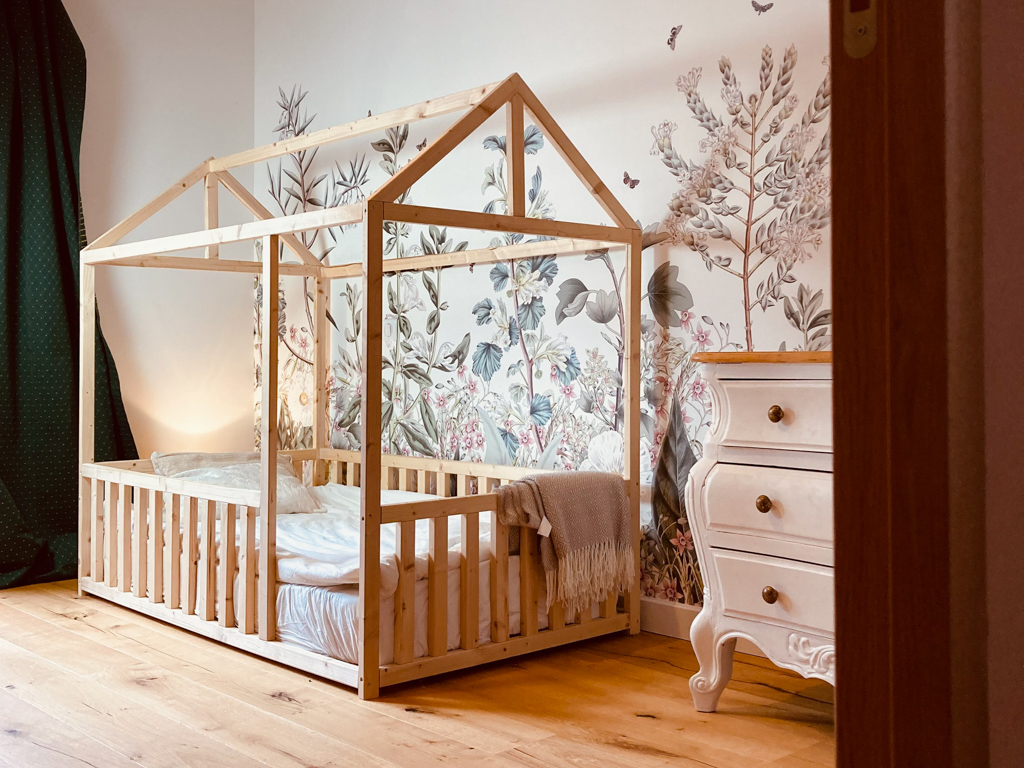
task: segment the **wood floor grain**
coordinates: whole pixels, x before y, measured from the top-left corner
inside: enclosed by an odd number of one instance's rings
[[[218,644],[94,598],[78,598],[73,581],[0,591],[0,766],[36,767],[253,768],[318,768],[378,766],[409,768],[434,764],[530,768],[588,768],[592,766],[754,768],[761,766],[809,768],[835,765],[831,687],[776,668],[762,659],[738,655],[733,679],[716,714],[698,714],[691,705],[686,682],[697,666],[688,642],[652,635],[612,636],[387,690],[378,701],[360,702],[352,691]]]

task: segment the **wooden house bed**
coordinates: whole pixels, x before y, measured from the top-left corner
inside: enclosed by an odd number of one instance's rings
[[[365,698],[375,698],[382,687],[624,630],[639,632],[640,230],[517,74],[503,81],[202,163],[167,191],[83,249],[81,256],[81,345],[79,590],[238,648],[353,687]],[[386,273],[481,264],[547,255],[579,254],[602,247],[625,259],[625,360],[624,479],[630,506],[636,567],[632,584],[591,611],[569,617],[557,602],[547,614],[547,628],[539,626],[537,604],[543,585],[536,530],[520,529],[519,633],[510,635],[509,530],[491,520],[491,557],[480,566],[480,515],[495,516],[495,487],[531,473],[531,469],[381,454],[381,398],[361,398],[362,445],[359,452],[330,449],[326,387],[330,346],[327,299],[332,279],[362,280],[362,392],[382,392],[382,288]],[[155,474],[151,461],[94,462],[95,268],[102,266],[190,269],[262,275],[263,285],[276,285],[280,276],[308,276],[316,285],[314,449],[283,452],[318,485],[330,482],[361,487],[358,605],[358,663],[347,663],[277,639],[277,394],[278,344],[262,343],[261,490],[242,490]],[[229,171],[233,168],[456,111],[466,113],[362,203],[275,218]],[[422,207],[395,202],[411,185],[501,108],[506,111],[508,215]],[[527,111],[612,220],[612,227],[529,218],[525,215],[524,116]],[[501,247],[384,260],[383,228],[386,221],[552,237]],[[206,230],[121,244],[123,236],[199,181],[205,185]],[[397,524],[398,585],[394,597],[394,661],[380,664],[381,525]],[[362,262],[332,266],[317,260],[295,233],[342,225],[362,225]],[[414,655],[416,521],[429,520],[427,655]],[[460,648],[448,651],[448,526],[461,526]],[[254,222],[219,227],[216,201],[219,186],[228,190],[256,217]],[[219,259],[218,245],[262,240],[262,261]],[[278,307],[276,291],[262,291],[262,339],[277,337]],[[379,489],[399,489],[445,497],[382,505]],[[477,627],[481,600],[490,612],[490,641],[481,642]],[[489,594],[479,594],[480,568],[489,568]],[[237,538],[215,535],[220,530],[239,530]],[[183,256],[178,252],[199,249],[201,255]]]

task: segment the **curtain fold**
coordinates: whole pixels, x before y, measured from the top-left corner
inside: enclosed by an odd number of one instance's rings
[[[84,232],[80,215],[79,158],[85,102],[86,66],[84,49],[60,0],[4,0],[0,5],[0,394],[0,588],[75,576],[77,563],[78,427],[78,258]],[[122,402],[115,365],[97,324],[96,395],[96,458],[102,460],[138,457]]]

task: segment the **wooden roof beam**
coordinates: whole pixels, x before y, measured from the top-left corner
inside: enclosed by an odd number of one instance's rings
[[[489,96],[501,83],[492,83],[398,109],[367,117],[348,123],[276,142],[211,160],[210,171],[219,171],[267,160],[349,138],[376,132],[415,121],[431,118],[474,107]]]

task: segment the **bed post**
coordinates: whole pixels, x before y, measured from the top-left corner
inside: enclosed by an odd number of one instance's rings
[[[258,617],[259,637],[263,640],[276,640],[276,510],[278,437],[277,430],[278,396],[279,236],[271,235],[262,238],[261,347],[261,451],[260,539],[258,591]]]
[[[380,545],[381,430],[383,246],[383,203],[371,200],[364,203],[363,297],[361,343],[363,355],[361,417],[361,533],[359,599],[359,633],[360,643],[358,692],[361,699],[372,699],[378,697],[380,680],[379,657]]]
[[[205,229],[216,229],[219,225],[219,188],[218,177],[213,172],[208,172],[204,178],[204,217]],[[210,245],[205,248],[205,257],[209,259],[219,259],[219,249],[217,245]]]
[[[91,520],[90,515],[91,485],[93,481],[82,475],[83,464],[93,462],[95,458],[94,423],[95,401],[95,346],[96,340],[95,267],[87,264],[82,259],[79,270],[80,286],[80,353],[79,364],[80,386],[79,415],[79,552],[78,561],[79,595],[82,596],[81,579],[90,575]]]
[[[639,229],[634,229],[629,243],[626,248],[625,310],[628,332],[625,342],[626,374],[624,384],[628,406],[624,412],[624,454],[626,462],[625,471],[630,509],[633,556],[634,560],[633,579],[626,594],[627,603],[630,619],[629,628],[630,634],[637,634],[640,630],[640,455],[641,354],[641,325],[640,310],[642,233]]]
[[[312,482],[313,486],[322,484],[326,475],[321,458],[321,451],[330,447],[329,404],[330,393],[328,389],[329,353],[331,346],[331,333],[327,318],[331,281],[320,273],[315,280],[315,317],[313,358],[314,396],[313,447],[315,451],[312,467]]]

